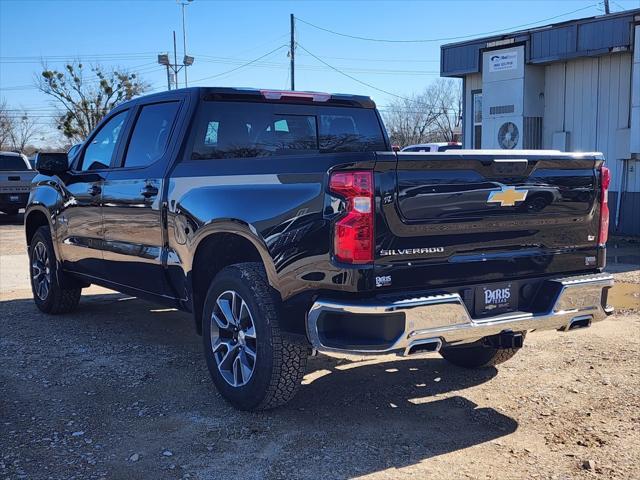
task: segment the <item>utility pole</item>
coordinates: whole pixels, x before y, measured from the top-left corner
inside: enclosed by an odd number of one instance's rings
[[[158,55],[157,60],[160,65],[164,65],[166,67],[167,75],[167,84],[168,90],[171,90],[171,76],[170,71],[173,69],[171,65],[170,58],[168,53],[163,53]]]
[[[187,0],[185,1],[181,1],[180,3],[182,11],[182,17],[183,49],[183,53],[184,79],[185,87],[188,87],[187,71],[186,67],[190,66],[193,61],[193,57],[188,57],[187,53],[186,38],[185,5],[194,0]]]
[[[610,14],[610,11],[609,0],[604,0],[604,4],[605,14]]]
[[[173,34],[174,58],[174,68],[173,66],[175,76],[174,77],[175,85],[176,89],[179,87],[178,82],[178,69],[177,58],[176,37],[176,33],[174,29]]]
[[[291,83],[291,90],[294,91],[295,89],[295,19],[294,14],[290,14],[290,67],[291,73],[290,71]]]
[[[173,54],[174,60],[172,64],[169,53],[158,54],[158,64],[166,66],[167,72],[167,82],[168,90],[172,90],[172,82],[176,90],[179,86],[178,75],[181,69],[184,69],[184,86],[188,87],[187,68],[193,64],[195,58],[186,54],[186,39],[185,16],[184,6],[194,0],[187,0],[181,3],[182,7],[183,33],[183,44],[184,54],[181,65],[177,63],[177,48],[176,33],[174,29],[173,33]]]

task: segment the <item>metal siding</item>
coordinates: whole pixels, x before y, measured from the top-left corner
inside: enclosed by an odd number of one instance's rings
[[[441,56],[442,60],[441,69],[441,76],[466,74],[479,72],[479,51],[485,45],[483,41],[479,43],[454,47],[441,47]]]
[[[636,192],[624,192],[621,207],[621,216],[618,228],[618,232],[625,235],[640,235],[640,193]]]
[[[597,21],[584,23],[578,25],[578,51],[585,52],[604,49],[621,46],[630,46],[630,28],[629,24],[633,17],[629,16],[620,18],[606,19]]]
[[[604,17],[587,18],[544,27],[540,27],[515,33],[482,38],[471,41],[444,45],[441,48],[441,76],[456,76],[480,72],[479,62],[480,50],[485,48],[487,43],[511,39],[515,42],[526,41],[530,63],[542,63],[566,60],[583,56],[606,54],[611,49],[617,47],[627,47],[631,50],[631,26],[634,22],[634,15],[640,14],[640,8],[608,15]]]
[[[560,58],[575,54],[576,48],[576,25],[569,26],[536,32],[531,33],[531,54],[530,61],[537,62],[549,59]]]
[[[611,191],[635,192],[636,179],[631,177],[628,164],[629,160],[618,159],[618,152],[625,149],[618,145],[619,138],[617,131],[629,128],[629,120],[631,96],[631,53],[604,56],[599,58],[600,68],[598,99],[597,150],[603,152],[612,175]],[[628,214],[629,210],[625,208],[621,208],[624,217]],[[624,182],[624,169],[627,169],[627,178]],[[626,201],[625,195],[621,200]]]
[[[572,151],[594,151],[596,147],[597,89],[598,58],[586,58],[567,62],[565,120],[565,130],[570,132],[570,145]]]
[[[565,82],[566,78],[565,73],[566,63],[555,63],[545,67],[545,110],[543,124],[543,147],[547,149],[553,148],[553,133],[564,131],[565,87]]]

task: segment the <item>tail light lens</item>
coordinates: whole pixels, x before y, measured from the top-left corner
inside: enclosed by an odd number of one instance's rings
[[[599,240],[599,245],[605,245],[608,239],[609,223],[608,189],[610,185],[611,177],[609,168],[603,166],[600,170],[601,177],[600,182],[601,187],[600,194],[600,217]]]
[[[369,171],[348,171],[346,172],[335,172],[331,175],[329,187],[331,192],[343,198],[346,203],[346,214],[335,223],[334,230],[334,255],[338,261],[353,264],[363,264],[373,262],[374,241],[374,219],[373,215],[374,197],[373,172]]]

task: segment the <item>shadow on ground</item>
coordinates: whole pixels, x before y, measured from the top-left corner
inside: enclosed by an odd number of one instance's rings
[[[417,358],[394,361],[396,357],[340,358],[321,356],[310,359],[304,383],[295,399],[283,409],[255,414],[235,411],[220,398],[210,381],[201,352],[201,338],[196,335],[189,315],[119,294],[83,296],[79,309],[71,315],[47,317],[36,310],[30,298],[2,302],[3,320],[0,324],[0,410],[6,412],[8,424],[0,442],[20,451],[20,445],[29,445],[31,462],[21,467],[27,473],[36,472],[42,462],[47,462],[52,473],[63,467],[66,475],[106,472],[115,478],[178,478],[188,472],[196,478],[236,477],[255,478],[350,478],[370,473],[417,464],[423,460],[489,441],[516,431],[517,421],[491,408],[480,408],[465,397],[465,390],[493,379],[497,370],[469,371],[454,368],[438,357]],[[38,441],[55,431],[68,440],[65,450],[74,445],[73,430],[83,430],[92,440],[60,458],[51,443]],[[67,458],[82,454],[83,448],[90,450],[95,464],[81,462],[70,465]],[[238,462],[238,451],[252,451],[251,461]],[[162,457],[162,450],[170,447],[175,458]],[[142,458],[134,464],[127,459],[136,452]]]

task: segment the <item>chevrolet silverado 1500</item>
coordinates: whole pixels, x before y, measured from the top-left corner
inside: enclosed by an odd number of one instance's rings
[[[96,284],[192,312],[212,379],[223,396],[238,408],[250,410],[273,408],[292,398],[304,375],[307,356],[314,352],[401,353],[437,352],[455,365],[474,368],[495,365],[512,357],[522,345],[527,331],[586,327],[612,312],[606,301],[613,277],[603,272],[609,217],[607,199],[609,173],[600,154],[547,151],[452,151],[430,154],[393,152],[375,104],[367,97],[318,93],[224,88],[194,88],[151,95],[122,104],[112,111],[81,146],[69,166],[65,154],[40,156],[25,218],[34,300],[39,309],[52,314],[72,311],[79,303],[82,288]]]
[[[8,215],[16,215],[20,209],[25,207],[28,199],[31,182],[36,173],[31,167],[25,155],[14,152],[0,152],[0,211]]]

